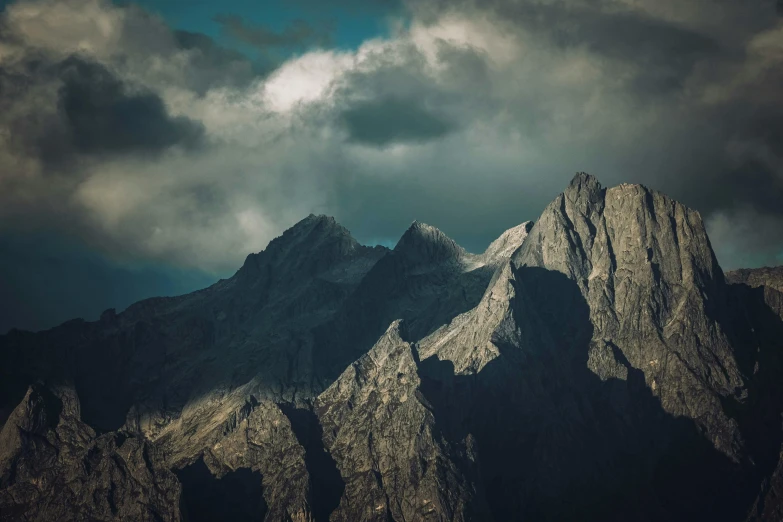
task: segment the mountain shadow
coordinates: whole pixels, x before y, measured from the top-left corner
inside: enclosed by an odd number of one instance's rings
[[[761,484],[761,492],[756,507],[758,517],[765,511],[765,503],[781,504],[775,494],[767,495],[771,484],[783,477],[781,450],[783,446],[783,430],[781,426],[781,415],[783,411],[783,382],[780,378],[783,373],[783,351],[780,346],[783,339],[783,293],[769,287],[761,286],[754,288],[745,284],[730,284],[729,288],[730,302],[732,307],[733,329],[738,339],[737,344],[745,349],[737,355],[744,373],[750,377],[745,404],[728,403],[727,407],[739,424],[753,465],[751,469],[755,483]],[[783,515],[783,508],[778,508],[779,513]],[[773,519],[765,516],[764,520]]]
[[[310,477],[312,501],[312,514],[315,522],[328,522],[331,514],[337,507],[345,489],[345,483],[332,456],[326,451],[323,441],[323,430],[315,414],[312,410],[304,408],[297,408],[289,404],[280,404],[279,407],[289,420],[295,435],[299,443],[305,450],[305,464]]]
[[[515,268],[515,293],[510,309],[517,327],[498,330],[493,341],[501,353],[474,375],[454,375],[452,363],[432,357],[419,363],[423,394],[433,406],[438,426],[453,440],[462,440],[469,432],[477,440],[480,483],[496,521],[541,520],[735,521],[743,519],[756,491],[743,468],[718,451],[704,438],[693,421],[668,415],[647,385],[642,372],[632,367],[616,346],[608,346],[621,371],[604,380],[588,369],[588,357],[594,340],[588,305],[574,282],[561,273],[533,267]]]
[[[263,520],[268,508],[263,498],[261,474],[246,468],[242,468],[218,478],[211,473],[201,457],[194,463],[175,472],[182,485],[182,492],[180,500],[180,508],[183,522],[217,522],[230,520],[236,522],[257,522]]]

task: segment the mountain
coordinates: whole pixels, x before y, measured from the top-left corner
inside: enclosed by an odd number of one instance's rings
[[[733,284],[742,284],[754,287],[765,287],[783,292],[783,267],[764,267],[756,269],[740,269],[729,272],[726,275],[727,280]]]
[[[783,295],[780,269],[722,273],[699,213],[639,184],[605,188],[593,177],[580,172],[538,219],[507,230],[481,254],[469,253],[435,227],[414,221],[393,249],[363,247],[332,218],[310,215],[248,259],[233,277],[189,295],[141,301],[119,314],[109,309],[96,323],[75,320],[43,333],[13,331],[0,339],[0,520],[157,520],[378,521],[649,520],[780,521],[783,514]]]

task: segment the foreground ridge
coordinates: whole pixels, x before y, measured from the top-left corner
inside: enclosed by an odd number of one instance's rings
[[[783,273],[778,269],[743,270],[722,274],[699,213],[639,184],[605,188],[591,175],[579,172],[538,218],[507,230],[481,254],[469,253],[436,227],[413,221],[393,249],[363,246],[332,217],[309,215],[248,259],[233,277],[186,296],[145,300],[120,313],[109,310],[97,322],[71,321],[44,333],[12,332],[0,339],[0,520],[156,520],[379,521],[650,520],[779,521],[783,512],[783,428]]]

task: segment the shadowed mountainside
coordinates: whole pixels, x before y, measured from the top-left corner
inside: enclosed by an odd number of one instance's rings
[[[698,213],[638,184],[604,189],[594,177],[580,173],[535,222],[509,229],[482,254],[470,254],[436,228],[415,221],[393,249],[363,247],[330,217],[310,215],[248,259],[234,277],[187,296],[143,301],[118,314],[108,310],[98,322],[73,321],[42,333],[11,332],[0,341],[0,519],[205,520],[224,518],[276,521],[658,520],[777,521],[783,512],[783,428],[783,277],[778,269],[734,272],[723,276]]]

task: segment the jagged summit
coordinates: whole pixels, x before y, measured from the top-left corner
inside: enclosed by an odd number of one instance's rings
[[[394,249],[395,253],[402,255],[415,263],[439,263],[451,260],[456,260],[466,255],[466,251],[447,235],[435,227],[415,220],[400,239]]]
[[[596,187],[600,188],[601,185],[597,178],[594,176],[585,172],[577,172],[572,179],[569,184],[569,188],[573,188],[579,190],[585,188],[590,189]]]
[[[523,243],[534,224],[532,221],[526,221],[517,226],[507,230],[491,243],[482,255],[482,260],[488,264],[497,263],[509,258]]]
[[[534,267],[562,273],[574,282],[590,307],[597,339],[612,340],[633,366],[642,370],[649,384],[671,414],[694,417],[714,438],[715,445],[729,456],[735,452],[737,431],[731,420],[718,407],[721,397],[732,396],[742,385],[742,376],[734,359],[729,339],[715,321],[723,291],[720,270],[699,213],[664,195],[640,185],[624,184],[604,190],[593,176],[579,173],[565,192],[556,198],[544,211],[513,260],[516,268]],[[717,361],[722,371],[714,372],[711,366]]]
[[[315,242],[322,241],[330,238],[335,239],[345,239],[352,244],[359,245],[358,241],[354,239],[349,231],[335,220],[332,216],[311,214],[288,229],[278,238],[269,243],[271,244],[279,240],[294,240]]]
[[[258,253],[249,255],[240,271],[241,274],[256,274],[263,272],[262,266],[275,266],[283,268],[287,271],[298,271],[302,274],[312,275],[331,269],[341,262],[368,254],[376,260],[386,249],[367,247],[360,244],[350,233],[331,216],[310,214],[270,242],[266,249]]]
[[[771,287],[783,280],[782,272],[771,270],[731,273],[725,282],[698,212],[639,184],[603,188],[596,178],[580,171],[537,219],[508,229],[481,254],[468,253],[437,228],[415,221],[392,250],[362,246],[333,217],[310,214],[249,258],[237,275],[205,290],[176,298],[149,300],[95,322],[73,321],[47,332],[0,335],[0,495],[0,518],[35,520],[192,520],[202,495],[211,500],[235,484],[238,501],[269,509],[252,519],[268,521],[438,520],[443,522],[544,520],[741,521],[759,494],[754,521],[779,522],[783,476],[781,415],[783,410],[783,294]]]

